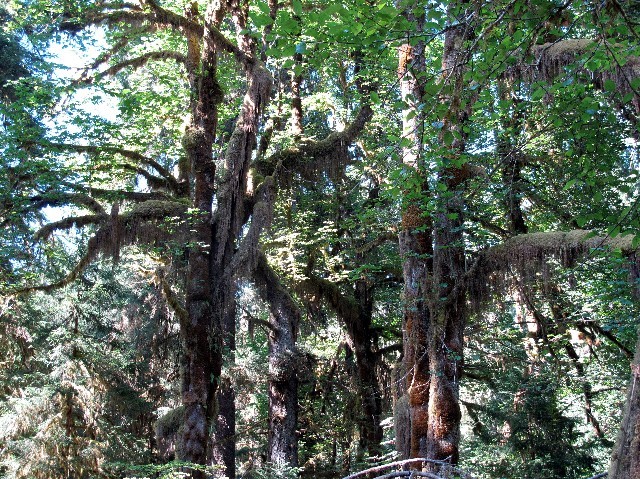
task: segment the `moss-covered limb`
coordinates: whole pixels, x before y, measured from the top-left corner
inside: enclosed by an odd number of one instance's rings
[[[373,250],[379,246],[387,242],[392,242],[397,243],[398,239],[398,231],[388,231],[382,233],[371,241],[361,246],[356,249],[356,253],[360,254],[364,254]]]
[[[65,193],[67,192],[52,192],[33,196],[29,198],[30,208],[39,209],[47,207],[57,207],[73,205],[84,207],[96,214],[105,214],[106,212],[100,203],[90,196],[81,192]]]
[[[173,28],[182,31],[193,31],[201,36],[204,30],[203,26],[171,11],[163,9],[152,0],[147,0],[141,3],[150,8],[144,9],[137,5],[113,5],[105,4],[79,18],[74,18],[61,22],[60,29],[75,32],[93,25],[104,24],[111,27],[127,22],[129,26],[138,27],[147,24],[157,27]]]
[[[504,76],[516,79],[522,79],[528,81],[540,81],[551,82],[560,76],[566,74],[567,67],[577,66],[577,72],[589,72],[589,80],[597,89],[605,89],[605,83],[612,80],[615,84],[617,92],[622,96],[633,93],[633,102],[637,113],[640,109],[640,93],[632,87],[631,82],[640,77],[640,57],[628,57],[624,59],[624,65],[615,58],[615,45],[601,41],[596,41],[589,39],[567,39],[532,47],[531,52],[534,58],[533,64],[528,63],[524,60],[507,70]],[[600,48],[604,48],[612,61],[612,67],[606,70],[598,71],[590,71],[584,66],[575,64],[581,58]]]
[[[359,314],[359,307],[355,298],[351,295],[344,294],[336,283],[316,276],[310,276],[296,286],[302,294],[318,296],[326,300],[331,309],[335,311],[338,316],[348,323],[353,322],[357,322]]]
[[[237,276],[250,276],[257,266],[257,262],[261,254],[259,242],[262,232],[266,229],[270,227],[273,216],[273,211],[277,192],[273,176],[269,176],[259,185],[254,196],[255,200],[251,216],[251,223],[248,231],[242,240],[230,264],[228,273]]]
[[[17,295],[26,294],[38,291],[49,292],[59,289],[68,285],[77,279],[79,276],[98,255],[100,251],[99,241],[95,235],[89,241],[87,245],[87,251],[85,254],[71,271],[65,276],[57,282],[47,284],[24,287],[9,292],[10,295]]]
[[[10,294],[20,294],[38,291],[48,292],[65,286],[76,280],[86,267],[102,253],[117,259],[121,248],[127,245],[135,244],[151,244],[167,238],[169,233],[156,225],[156,221],[163,221],[173,218],[185,218],[187,206],[179,202],[151,200],[133,206],[130,210],[119,215],[116,207],[111,215],[93,215],[68,218],[45,226],[35,236],[40,239],[44,239],[50,236],[54,231],[96,224],[100,225],[96,232],[88,241],[85,254],[72,270],[67,275],[57,282],[43,285],[32,286],[15,290]]]
[[[133,205],[131,209],[121,215],[124,221],[137,222],[153,220],[166,220],[172,218],[184,218],[187,211],[187,204],[178,201],[160,200],[150,200]]]
[[[402,353],[403,349],[403,344],[401,343],[395,343],[379,349],[375,351],[375,355],[379,357],[383,356],[390,353],[395,352]]]
[[[492,290],[501,290],[504,286],[504,277],[510,273],[516,273],[525,279],[540,272],[548,273],[548,262],[554,258],[566,267],[571,267],[580,259],[597,250],[619,250],[627,257],[638,251],[633,246],[634,235],[610,237],[597,236],[590,230],[573,230],[569,231],[543,232],[531,233],[515,236],[498,245],[488,248],[480,253],[461,281],[455,286],[459,291],[469,289],[479,308],[482,300]]]
[[[109,215],[105,214],[74,216],[50,223],[42,227],[35,233],[34,238],[37,241],[43,241],[48,239],[57,231],[64,231],[73,228],[82,228],[89,225],[102,223],[108,219]]]
[[[596,236],[591,230],[573,230],[571,231],[543,232],[524,234],[513,237],[501,244],[488,249],[483,254],[484,260],[489,264],[495,266],[495,271],[504,270],[506,261],[512,261],[509,266],[513,266],[513,260],[531,260],[538,259],[543,260],[553,257],[560,259],[565,264],[569,265],[575,260],[594,249],[619,249],[626,255],[633,253],[638,249],[633,247],[634,236],[630,235],[611,237]]]
[[[125,60],[114,65],[105,70],[85,79],[83,83],[92,83],[108,76],[113,76],[127,68],[139,69],[151,61],[158,61],[173,60],[180,64],[186,64],[187,60],[186,56],[178,52],[165,50],[163,51],[156,51],[148,52],[137,57]]]
[[[300,172],[309,176],[317,176],[317,174],[335,169],[337,163],[344,162],[347,155],[347,149],[361,133],[372,116],[373,111],[368,103],[363,105],[353,121],[341,132],[334,132],[321,140],[302,139],[298,146],[277,152],[269,157],[256,163],[256,170],[263,175],[273,174],[276,170],[281,177],[287,172]]]
[[[141,167],[125,163],[117,165],[125,170],[133,172],[143,177],[151,191],[152,194],[160,193],[162,190],[171,192],[179,196],[183,194],[185,189],[181,184],[174,179],[169,180],[166,178],[154,175],[145,169]]]

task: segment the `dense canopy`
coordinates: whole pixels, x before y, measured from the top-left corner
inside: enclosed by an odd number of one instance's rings
[[[0,7],[0,349],[0,478],[335,478],[414,477],[536,478],[640,477],[640,344],[638,337],[640,262],[640,7],[636,0],[497,0],[345,0],[328,4],[311,0],[6,0]]]

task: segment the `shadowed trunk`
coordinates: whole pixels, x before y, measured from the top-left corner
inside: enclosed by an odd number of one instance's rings
[[[235,436],[236,432],[235,415],[236,411],[235,402],[235,392],[231,378],[224,374],[220,380],[219,388],[216,395],[217,403],[217,414],[214,431],[212,435],[212,464],[223,465],[226,477],[235,479]],[[235,361],[235,306],[227,312],[222,328],[223,346],[223,363],[232,368]],[[235,302],[232,301],[233,307]]]
[[[336,284],[318,277],[311,277],[302,285],[305,292],[322,296],[336,313],[339,319],[343,322],[355,360],[355,379],[362,410],[357,419],[360,438],[359,443],[361,451],[366,450],[371,457],[378,456],[381,451],[380,446],[383,436],[383,432],[381,424],[382,408],[382,396],[376,372],[378,358],[374,351],[374,339],[372,329],[373,297],[373,287],[364,280],[357,280],[353,292],[353,296],[344,294]]]
[[[193,94],[191,123],[185,132],[183,143],[194,180],[193,204],[198,214],[193,216],[192,222],[186,288],[186,303],[187,317],[181,320],[180,331],[183,354],[181,366],[182,384],[181,389],[184,412],[182,431],[177,450],[178,458],[184,461],[203,465],[207,464],[207,445],[212,413],[214,409],[214,395],[218,385],[217,379],[221,365],[221,350],[218,344],[219,323],[215,320],[213,304],[211,300],[210,247],[212,241],[210,228],[215,168],[212,155],[212,149],[217,123],[217,105],[223,99],[216,75],[217,53],[213,40],[205,36],[200,58],[201,70],[198,80],[191,83]],[[190,44],[189,55],[193,64],[197,64],[198,49]],[[206,22],[213,22],[215,12],[210,8],[206,15]],[[204,477],[204,472],[194,470],[192,474],[195,478]]]
[[[609,479],[627,479],[640,477],[640,338],[637,343],[635,356],[631,366],[632,373],[627,395],[622,423],[616,444],[613,451],[608,475]]]
[[[608,477],[610,479],[624,479],[640,477],[640,331],[639,329],[635,355],[631,367],[631,377],[626,400],[621,427],[612,454]],[[630,278],[633,283],[636,301],[640,300],[640,263],[636,253],[631,258]]]
[[[301,315],[298,307],[276,274],[269,265],[265,256],[260,254],[254,276],[255,283],[263,299],[269,304],[270,312],[268,339],[268,353],[269,371],[268,392],[269,404],[267,460],[275,466],[276,470],[280,470],[284,467],[298,467],[297,433],[296,435],[298,403],[298,371],[300,359],[296,346],[297,331]]]

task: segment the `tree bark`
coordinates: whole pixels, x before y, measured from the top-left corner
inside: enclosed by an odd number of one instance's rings
[[[631,365],[632,373],[628,390],[622,422],[617,441],[613,451],[608,475],[609,479],[627,479],[640,477],[640,336],[637,342],[635,357]]]
[[[214,409],[214,395],[218,385],[219,370],[221,363],[221,352],[217,343],[219,324],[215,321],[211,298],[210,247],[212,240],[210,227],[215,169],[212,154],[212,149],[217,123],[217,106],[221,99],[221,90],[218,84],[216,72],[217,54],[214,42],[205,35],[200,61],[202,70],[197,83],[192,84],[193,94],[191,122],[185,133],[183,142],[194,180],[193,203],[197,213],[193,218],[186,287],[186,302],[187,318],[181,321],[180,335],[183,349],[182,366],[182,401],[184,408],[182,432],[177,453],[180,460],[202,465],[207,464],[207,446],[212,413]],[[208,9],[205,22],[213,22],[214,10]],[[203,471],[192,471],[193,478],[205,477]]]
[[[356,280],[352,295],[343,293],[337,285],[329,281],[312,276],[303,286],[307,292],[312,292],[321,296],[325,299],[344,325],[348,338],[349,345],[353,352],[355,360],[354,376],[362,411],[358,416],[359,444],[361,452],[366,450],[371,457],[378,456],[381,451],[380,446],[383,436],[383,430],[381,425],[382,409],[382,394],[376,373],[377,361],[377,356],[374,351],[374,340],[372,330],[373,298],[373,285],[367,284],[367,280]]]
[[[284,467],[298,467],[297,433],[298,389],[298,368],[300,360],[296,345],[297,332],[301,314],[298,307],[276,274],[269,265],[265,256],[260,254],[254,276],[255,283],[263,299],[269,304],[270,312],[268,339],[268,355],[269,369],[268,392],[269,403],[267,461],[273,464],[278,471]]]
[[[402,149],[403,161],[409,173],[419,179],[417,191],[406,191],[399,234],[399,249],[403,264],[404,289],[403,294],[403,358],[402,377],[397,386],[399,399],[396,403],[396,419],[409,421],[409,425],[396,423],[396,447],[403,458],[423,456],[427,445],[429,418],[429,359],[427,350],[430,315],[427,299],[433,266],[432,220],[421,204],[429,194],[422,157],[423,151],[421,128],[422,124],[422,113],[417,113],[417,105],[422,99],[424,93],[416,77],[425,70],[424,43],[419,40],[414,47],[409,43],[402,45],[399,50],[398,74],[402,98],[409,106],[403,113],[403,137],[411,139],[411,145]],[[416,24],[416,33],[421,33],[424,18],[417,18],[411,13],[407,13],[407,18]]]

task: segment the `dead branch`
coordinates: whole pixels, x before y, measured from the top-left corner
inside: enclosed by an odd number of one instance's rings
[[[450,463],[446,461],[436,460],[424,458],[414,458],[394,462],[370,468],[350,475],[343,478],[344,479],[355,479],[363,476],[367,476],[371,474],[381,472],[394,467],[402,467],[408,465],[420,465],[425,463],[436,464],[445,467],[451,467]],[[381,476],[377,479],[384,477],[408,477],[419,472],[420,471],[398,471],[389,475]],[[437,479],[441,479],[441,477],[427,472],[420,472],[421,476],[418,477],[428,477]],[[400,473],[407,473],[403,475],[397,475]]]

